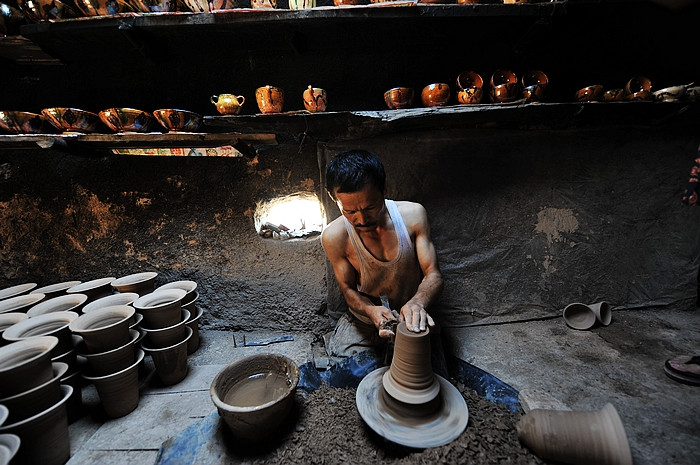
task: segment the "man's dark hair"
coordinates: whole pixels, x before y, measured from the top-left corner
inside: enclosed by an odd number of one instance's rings
[[[339,153],[329,164],[326,171],[326,189],[334,200],[335,198],[335,191],[342,193],[347,193],[356,192],[368,185],[373,185],[383,193],[385,188],[386,177],[383,165],[381,161],[377,155],[366,150],[355,149]]]

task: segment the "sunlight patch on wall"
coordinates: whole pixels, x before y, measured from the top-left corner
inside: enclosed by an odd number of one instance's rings
[[[298,193],[276,198],[266,202],[258,202],[254,216],[256,232],[263,237],[284,240],[313,237],[320,234],[325,224],[326,218],[321,202],[316,195],[307,193]]]

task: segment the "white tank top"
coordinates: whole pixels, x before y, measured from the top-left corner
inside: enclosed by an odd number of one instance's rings
[[[344,217],[346,228],[360,266],[360,278],[358,284],[358,291],[368,296],[376,305],[380,305],[379,295],[386,292],[392,309],[398,311],[414,295],[422,279],[422,271],[418,262],[415,246],[411,240],[410,235],[396,204],[393,200],[386,199],[385,204],[397,234],[398,244],[398,252],[395,258],[389,261],[381,261],[374,257],[366,248],[350,222]],[[372,324],[367,318],[352,312],[356,317],[365,323]]]

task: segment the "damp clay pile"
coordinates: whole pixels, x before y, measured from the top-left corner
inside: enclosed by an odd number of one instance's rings
[[[307,394],[297,393],[294,411],[277,436],[256,447],[234,441],[227,452],[229,463],[264,464],[325,464],[350,463],[355,465],[384,463],[389,464],[411,464],[470,463],[487,465],[496,464],[547,464],[519,442],[515,428],[521,415],[512,412],[503,405],[493,403],[481,397],[473,390],[458,383],[456,387],[465,399],[469,407],[469,420],[466,428],[458,438],[446,445],[423,449],[416,449],[395,444],[386,440],[375,432],[363,421],[356,407],[356,388],[334,388],[324,385]]]

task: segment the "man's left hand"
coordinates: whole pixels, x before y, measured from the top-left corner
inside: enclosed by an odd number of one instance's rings
[[[433,318],[428,314],[423,305],[415,303],[407,302],[401,309],[400,321],[406,321],[406,326],[409,331],[418,333],[426,330],[426,325],[431,326],[435,325]]]

